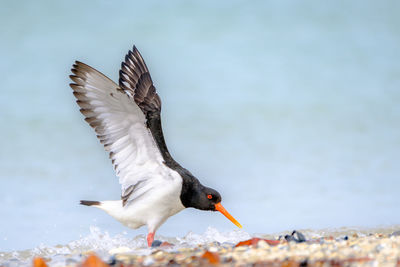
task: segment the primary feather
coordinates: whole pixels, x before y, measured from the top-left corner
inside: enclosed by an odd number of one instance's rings
[[[152,135],[146,124],[147,120],[143,110],[152,111],[159,111],[161,107],[161,102],[151,82],[145,77],[149,77],[147,68],[142,61],[143,66],[132,65],[132,58],[128,56],[133,52],[127,55],[128,64],[123,65],[121,72],[125,73],[120,80],[121,84],[128,84],[132,87],[124,85],[120,87],[101,73],[87,65],[77,61],[73,66],[71,78],[74,82],[71,86],[85,119],[95,130],[100,141],[104,146],[105,150],[108,151],[121,185],[123,205],[138,198],[153,188],[160,182],[171,179],[171,172],[163,163],[163,158]]]

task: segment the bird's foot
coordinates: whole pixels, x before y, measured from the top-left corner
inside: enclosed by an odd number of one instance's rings
[[[148,247],[152,247],[151,246],[153,242],[155,233],[153,232],[154,233],[149,233],[147,236]]]

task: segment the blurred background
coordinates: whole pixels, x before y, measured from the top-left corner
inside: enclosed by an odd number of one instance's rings
[[[120,63],[134,43],[142,53],[163,102],[163,127],[168,146],[174,158],[206,184],[222,193],[224,206],[234,215],[249,233],[270,233],[295,229],[317,229],[347,226],[372,227],[399,224],[400,148],[400,2],[396,1],[234,1],[225,2],[201,1],[196,3],[184,1],[50,1],[2,1],[0,8],[0,118],[1,132],[0,169],[0,252],[30,248],[43,244],[63,244],[88,234],[90,225],[112,233],[128,232],[128,237],[144,234],[147,229],[129,230],[102,211],[78,205],[80,199],[100,200],[119,199],[120,188],[107,154],[103,150],[91,128],[84,122],[68,84],[71,66],[75,60],[83,61],[117,81]],[[189,232],[202,233],[210,225],[221,231],[231,231],[236,227],[220,214],[188,209],[171,218],[159,229],[158,234],[169,236],[182,236]]]

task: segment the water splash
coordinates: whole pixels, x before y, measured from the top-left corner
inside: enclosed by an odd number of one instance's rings
[[[150,254],[152,250],[147,247],[146,239],[144,235],[139,235],[133,238],[128,238],[126,232],[112,236],[106,231],[104,231],[98,227],[90,226],[90,234],[77,240],[72,241],[65,245],[50,246],[42,244],[35,248],[29,250],[0,253],[0,261],[4,266],[29,265],[34,257],[39,256],[45,258],[51,259],[51,266],[64,266],[79,263],[88,253],[93,252],[106,261],[114,254],[118,252],[130,253],[144,255]],[[158,239],[172,243],[175,245],[172,249],[178,249],[184,247],[195,247],[201,245],[205,245],[216,242],[220,243],[233,244],[245,239],[251,238],[250,234],[240,230],[236,230],[228,232],[221,232],[214,228],[210,227],[202,234],[197,234],[190,232],[185,236],[181,238],[177,237],[171,237],[157,236]]]
[[[212,227],[208,227],[205,233],[201,235],[190,232],[183,238],[176,238],[180,245],[189,246],[197,246],[202,244],[206,244],[215,242],[222,243],[229,243],[233,244],[243,240],[251,238],[251,235],[241,230],[236,230],[228,232],[220,232],[216,229]]]

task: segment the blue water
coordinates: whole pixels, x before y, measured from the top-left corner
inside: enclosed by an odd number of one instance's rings
[[[0,252],[32,248],[41,244],[47,245],[64,244],[88,235],[92,225],[116,235],[126,230],[131,237],[145,233],[147,229],[129,230],[101,211],[77,205],[80,199],[106,200],[120,198],[120,188],[107,155],[80,113],[68,85],[71,65],[76,58],[98,69],[116,81],[120,63],[129,49],[136,44],[145,59],[163,102],[163,126],[169,149],[177,161],[190,170],[205,184],[217,189],[222,195],[224,206],[233,214],[249,233],[268,233],[301,228],[313,229],[346,226],[368,227],[399,224],[400,146],[400,3],[396,1],[339,1],[331,2],[299,1],[237,1],[221,3],[206,1],[191,3],[182,0],[165,2],[101,1],[10,1],[0,6],[0,123],[1,127],[0,174]],[[185,236],[188,232],[203,233],[210,225],[221,231],[231,231],[236,227],[220,214],[188,209],[171,218],[157,232],[165,236]]]

